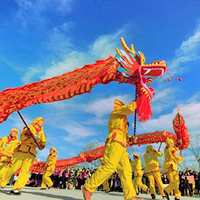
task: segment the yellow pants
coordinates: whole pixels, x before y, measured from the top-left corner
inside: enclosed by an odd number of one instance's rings
[[[133,184],[134,190],[135,188],[136,193],[138,193],[138,187],[142,189],[143,191],[147,191],[148,187],[144,184],[142,182],[142,176],[138,176],[140,177],[134,177]]]
[[[46,171],[44,171],[42,181],[41,188],[46,188],[46,184],[49,188],[50,187],[54,184],[53,183],[50,177],[52,174],[52,172]]]
[[[108,181],[110,177],[104,181],[102,185],[103,186],[103,190],[107,192],[111,191],[110,190],[109,184]]]
[[[180,198],[181,198],[181,194],[179,190],[179,176],[177,171],[173,171],[172,169],[169,169],[166,173],[168,180],[169,178],[169,183],[167,187],[164,188],[164,189],[169,195],[174,189],[174,193],[175,197]]]
[[[11,168],[7,171],[7,173],[3,176],[2,181],[0,184],[1,187],[5,187],[9,181],[12,175],[21,167],[21,169],[18,177],[17,180],[14,185],[12,189],[13,190],[17,189],[18,190],[22,189],[26,184],[29,178],[29,169],[32,163],[35,158],[33,155],[28,154],[19,152],[15,152],[13,156],[13,160]]]
[[[154,179],[156,180],[161,196],[165,196],[164,191],[164,186],[161,179],[161,175],[160,172],[149,172],[151,173],[147,173],[147,175],[149,182],[150,193],[156,195],[155,187],[155,183]]]
[[[117,168],[117,171],[121,180],[121,181],[123,189],[124,200],[128,200],[136,196],[135,190],[134,190],[132,182],[132,171],[131,166],[129,161],[129,157],[125,147],[118,143],[113,141],[110,141],[106,146],[106,148],[104,158],[104,163],[103,165],[99,166],[95,173],[88,179],[84,186],[86,190],[90,192],[94,192],[99,185],[100,185],[112,175],[115,171]]]
[[[2,162],[4,163],[0,163],[0,183],[1,183],[3,176],[6,174],[10,167],[9,166],[8,162]]]

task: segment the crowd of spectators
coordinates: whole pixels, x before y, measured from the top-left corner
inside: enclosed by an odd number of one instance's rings
[[[75,189],[80,189],[81,187],[85,182],[95,171],[95,169],[91,168],[91,169],[83,167],[83,168],[72,166],[74,167],[69,167],[63,170],[59,170],[54,172],[54,174],[52,174],[51,178],[53,182],[54,183],[53,188],[64,189],[74,190]],[[200,195],[200,172],[194,171],[188,169],[187,168],[185,172],[181,171],[179,171],[180,184],[179,187],[182,196],[187,196]],[[109,183],[110,191],[121,192],[122,192],[122,187],[120,179],[116,171],[110,178],[108,181]],[[42,174],[33,172],[30,175],[29,181],[27,182],[27,186],[36,187],[40,187],[42,180]],[[142,182],[148,186],[149,186],[149,182],[147,176],[144,171],[144,173],[142,178]],[[162,174],[162,180],[165,187],[169,182],[165,174]],[[159,191],[157,185],[155,185],[157,193],[159,194]],[[12,181],[16,181],[17,177],[18,176],[14,176]],[[103,186],[99,186],[98,190],[103,190]],[[141,194],[144,191],[140,190]]]

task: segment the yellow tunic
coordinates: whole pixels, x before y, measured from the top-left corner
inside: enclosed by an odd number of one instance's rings
[[[52,172],[54,172],[57,159],[57,155],[54,153],[48,155],[46,163],[45,163],[47,167],[46,170],[47,171],[54,173]]]
[[[165,157],[164,168],[164,172],[166,173],[168,180],[169,178],[169,182],[168,186],[163,189],[169,194],[173,191],[174,191],[174,195],[175,197],[180,199],[181,198],[181,194],[179,190],[179,179],[177,163],[181,163],[183,159],[183,157],[182,156],[178,156],[177,151],[179,149],[174,146],[174,142],[173,140],[168,138],[166,141],[166,146],[164,150]]]
[[[136,159],[138,160],[131,161],[131,166],[133,167],[134,177],[142,176],[143,175],[142,168],[141,159]]]
[[[154,150],[151,145],[148,145],[146,148],[146,153],[144,154],[145,166],[145,172],[147,173],[155,171],[160,172],[158,160],[158,157],[162,157],[162,152]]]
[[[46,184],[49,188],[50,187],[54,184],[53,183],[50,177],[52,174],[54,172],[57,158],[57,155],[54,153],[50,154],[49,153],[49,157],[48,155],[47,160],[45,164],[46,164],[46,170],[44,171],[42,181],[41,188],[44,188],[42,189],[46,188]]]
[[[108,124],[108,130],[109,134],[107,137],[107,141],[111,139],[121,144],[126,147],[127,145],[127,139],[129,138],[128,127],[129,129],[128,124],[127,115],[128,115],[132,114],[135,110],[137,106],[135,100],[128,105],[124,105],[117,108],[111,113],[110,118]]]
[[[16,190],[15,189],[19,190],[23,188],[27,182],[29,177],[29,169],[31,165],[35,158],[37,145],[35,143],[34,139],[30,136],[28,135],[27,128],[25,128],[21,134],[20,137],[21,144],[19,145],[14,153],[13,157],[13,161],[12,165],[10,169],[4,176],[0,184],[1,187],[5,187],[9,181],[12,175],[21,167],[21,170],[19,174],[18,178],[13,187],[12,190]],[[45,133],[44,135],[43,128],[39,129],[39,130],[34,127],[34,125],[30,125],[29,127],[35,138],[37,142],[40,146],[45,146],[46,142]]]
[[[10,136],[7,136],[0,139],[0,151],[7,153],[9,154],[7,155],[12,155],[20,143],[20,140],[19,142],[18,137],[11,138]],[[0,154],[0,163],[3,162],[9,162],[10,160],[10,158],[6,156],[1,156]]]
[[[142,190],[146,192],[148,188],[147,186],[142,183],[142,175],[143,177],[142,166],[140,156],[138,154],[134,154],[137,155],[138,159],[136,159],[133,161],[131,161],[131,166],[133,167],[134,175],[133,186],[136,192],[137,194],[138,192],[138,187],[142,189]]]
[[[19,144],[20,146],[20,141],[19,141],[17,136],[13,138],[9,137],[11,136],[7,136],[0,139],[0,151],[4,154],[9,156],[1,156],[0,154],[0,182],[1,182],[3,177],[5,174],[9,169],[11,165],[12,161],[12,157],[11,157],[15,150],[18,146]]]
[[[161,175],[159,166],[158,157],[162,157],[162,152],[154,150],[151,144],[146,147],[146,152],[144,156],[145,164],[145,169],[149,182],[150,193],[156,195],[155,186],[155,181],[156,181],[161,195],[164,197],[165,196],[164,191],[164,186],[161,179]]]
[[[167,145],[164,150],[165,158],[164,166],[164,170],[165,174],[169,169],[171,167],[174,171],[178,171],[177,163],[181,163],[183,161],[183,157],[182,156],[178,156],[177,152],[177,148],[176,147],[172,147],[169,145]]]
[[[36,150],[37,146],[33,138],[27,135],[27,128],[25,128],[21,134],[20,137],[21,144],[17,150],[15,151],[18,152],[27,153],[32,155],[35,156],[36,156]],[[45,135],[43,131],[43,129],[38,130],[32,125],[30,125],[29,128],[30,129],[38,144],[44,146],[46,145],[46,139]]]
[[[87,181],[84,186],[87,191],[91,192],[95,192],[96,188],[109,178],[114,172],[117,168],[117,171],[121,180],[123,187],[124,199],[127,200],[132,198],[136,196],[135,190],[134,190],[132,182],[132,172],[128,154],[126,149],[128,134],[128,126],[127,115],[132,114],[135,110],[137,106],[133,100],[129,105],[125,105],[121,102],[115,99],[114,105],[114,109],[110,116],[108,124],[108,128],[109,134],[106,140],[106,148],[104,158],[104,164],[99,167],[96,171]]]

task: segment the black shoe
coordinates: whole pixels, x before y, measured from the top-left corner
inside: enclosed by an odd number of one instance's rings
[[[17,190],[11,190],[10,193],[10,195],[21,195],[21,193]]]
[[[180,198],[175,197],[175,200],[180,200]]]
[[[46,188],[40,188],[40,190],[46,190]]]
[[[136,193],[136,195],[139,195],[139,193]]]
[[[52,189],[50,188],[53,187],[53,185],[49,186],[48,185],[48,189]]]
[[[165,198],[168,200],[170,200],[169,195],[164,189]]]
[[[156,199],[156,196],[153,194],[151,194],[152,199]]]

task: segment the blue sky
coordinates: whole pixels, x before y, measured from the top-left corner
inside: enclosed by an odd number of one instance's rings
[[[156,91],[152,104],[153,116],[147,123],[138,123],[137,134],[159,130],[173,131],[171,123],[176,113],[176,107],[180,107],[187,124],[191,138],[195,141],[200,129],[200,83],[199,79],[200,65],[200,2],[187,0],[167,1],[162,0],[144,1],[126,0],[122,1],[110,0],[104,2],[99,0],[94,1],[58,0],[9,0],[1,2],[0,10],[0,58],[1,80],[0,90],[7,88],[20,86],[31,82],[38,81],[61,74],[94,62],[99,59],[105,59],[110,55],[115,55],[115,47],[120,48],[120,37],[124,37],[128,45],[133,43],[137,51],[142,51],[145,55],[147,63],[157,60],[165,59],[172,74],[183,79],[182,83],[176,80],[167,82],[157,79],[152,85]],[[51,146],[55,146],[59,152],[58,159],[68,158],[77,155],[88,142],[104,142],[107,132],[107,124],[113,105],[114,98],[118,98],[127,103],[134,99],[134,86],[123,84],[111,83],[107,85],[97,85],[90,94],[86,94],[67,100],[59,102],[32,106],[21,111],[28,124],[37,116],[45,117],[45,124],[44,128],[49,145],[38,156],[41,160],[45,159]],[[9,117],[7,121],[0,124],[0,137],[8,134],[11,128],[16,127],[20,129],[24,126],[15,112]],[[189,150],[184,153],[185,158],[195,160]],[[145,150],[144,145],[136,150],[143,155]],[[133,115],[128,118],[133,124]],[[133,134],[133,127],[130,127],[130,134]],[[193,164],[198,165],[194,160]]]

